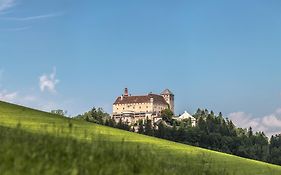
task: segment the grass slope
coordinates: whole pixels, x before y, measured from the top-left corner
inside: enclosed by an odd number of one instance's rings
[[[242,158],[226,154],[181,144],[111,128],[81,121],[72,120],[47,113],[11,104],[0,102],[0,175],[12,174],[10,175],[25,174],[29,175],[36,174],[70,174],[74,175],[81,174],[173,174],[210,174],[265,175],[277,175],[281,174],[281,167],[257,161]]]

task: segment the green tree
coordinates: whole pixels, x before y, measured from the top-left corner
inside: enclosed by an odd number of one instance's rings
[[[67,111],[61,110],[62,109],[59,109],[55,110],[51,110],[51,113],[54,114],[61,116],[66,116],[67,115]]]
[[[272,163],[276,164],[281,165],[281,134],[273,136],[272,136],[270,140],[269,151],[268,161],[271,163]]]
[[[252,127],[249,127],[248,133],[248,137],[252,137],[253,135]]]
[[[155,135],[154,134],[153,126],[152,125],[152,121],[150,120],[146,120],[145,123],[145,129],[144,134],[151,136]]]
[[[138,133],[140,134],[144,134],[144,130],[143,121],[141,119],[139,122]]]
[[[172,122],[173,112],[169,109],[163,109],[165,110],[161,111],[161,116],[162,120],[163,120],[168,123],[172,124]]]

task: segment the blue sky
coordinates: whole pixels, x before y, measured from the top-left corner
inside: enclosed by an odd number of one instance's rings
[[[242,127],[254,126],[258,130],[263,130],[270,134],[281,131],[281,19],[281,1],[243,0],[231,1],[184,1],[146,0],[136,1],[122,0],[118,1],[110,0],[103,1],[87,0],[82,1],[66,0],[0,0],[0,99],[9,101],[45,110],[60,108],[68,110],[70,114],[82,113],[93,106],[101,106],[109,113],[116,96],[121,95],[124,87],[128,87],[131,94],[145,94],[149,92],[159,93],[167,87],[174,92],[176,100],[176,112],[180,113],[187,109],[191,114],[199,107],[222,112]]]

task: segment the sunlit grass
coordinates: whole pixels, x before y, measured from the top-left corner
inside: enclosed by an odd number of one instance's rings
[[[0,174],[42,174],[46,169],[47,174],[125,174],[235,174],[239,175],[246,174],[251,174],[255,175],[262,174],[281,174],[281,167],[265,163],[199,148],[168,141],[125,131],[81,121],[73,120],[42,112],[1,102],[0,103],[0,112],[1,140],[0,144],[1,156]],[[11,168],[12,164],[21,164],[18,169]],[[56,159],[50,158],[54,154]],[[34,160],[32,155],[35,155]],[[47,168],[52,169],[47,171]]]

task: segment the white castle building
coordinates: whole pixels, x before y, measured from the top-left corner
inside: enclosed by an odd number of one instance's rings
[[[133,124],[140,120],[143,120],[148,119],[153,121],[154,122],[158,120],[162,111],[165,109],[170,109],[173,113],[174,111],[174,94],[168,89],[164,90],[160,95],[156,94],[150,93],[146,95],[139,95],[135,96],[129,95],[128,89],[126,88],[125,87],[124,94],[118,97],[115,101],[113,105],[113,117],[115,121],[119,121],[120,119],[124,122],[126,122],[129,124]]]

